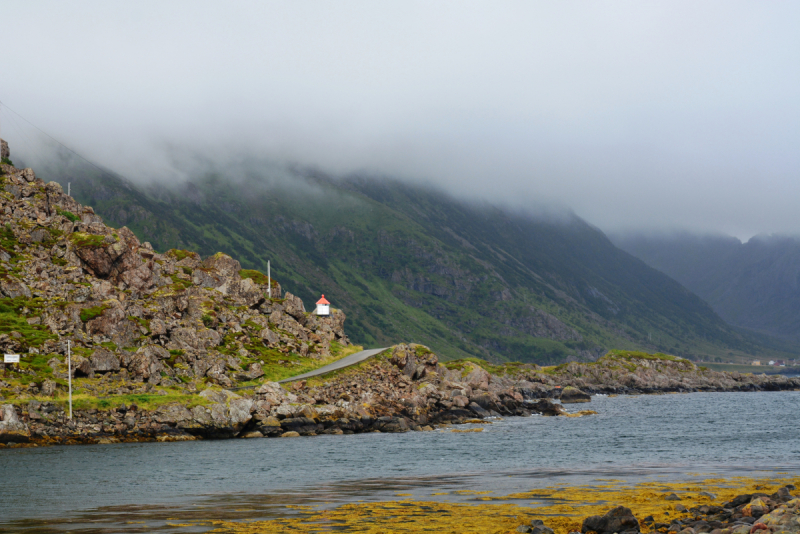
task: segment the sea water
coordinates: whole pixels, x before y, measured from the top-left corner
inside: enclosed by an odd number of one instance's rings
[[[193,531],[169,526],[169,519],[190,517],[240,519],[266,518],[286,512],[285,504],[336,505],[351,501],[393,499],[398,491],[428,498],[434,493],[458,490],[493,491],[495,495],[535,489],[556,483],[583,484],[609,477],[634,481],[655,477],[676,478],[701,474],[763,476],[773,472],[800,473],[800,392],[764,392],[760,393],[701,393],[672,395],[593,397],[592,403],[568,405],[568,410],[591,409],[600,413],[581,417],[508,417],[484,426],[482,432],[452,432],[450,428],[427,432],[185,442],[50,447],[0,450],[0,531],[30,532]],[[471,425],[452,426],[455,430],[468,429]]]

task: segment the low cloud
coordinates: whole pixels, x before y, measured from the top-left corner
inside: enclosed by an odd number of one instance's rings
[[[694,2],[590,4],[466,3],[453,4],[348,2],[332,4],[176,1],[123,4],[87,1],[78,3],[22,2],[4,6],[4,19],[13,20],[0,35],[3,67],[0,99],[23,116],[94,161],[137,181],[179,182],[200,168],[175,154],[191,154],[225,168],[227,163],[247,159],[319,169],[335,174],[372,174],[431,184],[465,197],[484,199],[524,209],[529,206],[567,207],[607,231],[683,229],[729,233],[744,238],[763,232],[795,233],[800,223],[795,201],[800,195],[800,101],[795,97],[799,81],[800,8],[796,3]],[[36,131],[8,110],[0,109],[0,133],[23,160],[37,157]]]

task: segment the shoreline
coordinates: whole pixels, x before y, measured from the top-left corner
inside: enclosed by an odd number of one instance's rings
[[[505,367],[491,366],[493,373],[470,361],[439,363],[437,356],[424,346],[411,344],[394,346],[392,352],[326,376],[281,385],[267,381],[248,395],[240,395],[224,389],[209,388],[197,394],[198,405],[167,404],[148,411],[133,405],[101,410],[76,411],[73,421],[68,421],[62,407],[56,402],[32,400],[26,404],[4,405],[0,429],[0,448],[58,445],[188,441],[200,439],[248,439],[270,437],[291,437],[372,432],[400,433],[410,431],[424,431],[467,423],[485,423],[494,417],[559,416],[590,416],[597,412],[588,409],[569,414],[562,405],[574,402],[591,409],[591,395],[652,395],[699,392],[799,391],[800,379],[703,371],[686,360],[633,353],[612,354],[594,363],[571,363],[551,369],[511,364]]]

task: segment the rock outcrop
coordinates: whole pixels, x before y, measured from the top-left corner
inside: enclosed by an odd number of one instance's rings
[[[563,389],[559,398],[562,404],[580,403],[589,402],[591,401],[591,396],[577,388],[570,386],[568,386]]]
[[[2,241],[0,245],[0,299],[26,319],[16,331],[0,333],[0,350],[25,353],[24,360],[45,353],[55,376],[65,376],[66,341],[70,339],[75,359],[73,373],[83,376],[110,375],[110,378],[157,385],[183,387],[187,383],[205,380],[228,387],[254,378],[265,361],[280,361],[287,367],[299,358],[324,359],[331,356],[331,343],[349,344],[343,328],[345,315],[337,309],[327,318],[307,313],[300,299],[282,291],[280,285],[272,281],[272,298],[267,297],[266,277],[255,271],[243,270],[238,261],[220,252],[204,260],[194,253],[177,249],[157,254],[148,243],[141,243],[128,228],[108,228],[90,207],[81,206],[54,182],[46,184],[29,169],[22,170],[0,163],[0,211],[3,215]]]
[[[29,441],[30,435],[28,428],[19,418],[12,404],[0,405],[0,443],[25,443]]]

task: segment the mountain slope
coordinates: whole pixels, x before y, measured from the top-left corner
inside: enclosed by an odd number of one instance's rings
[[[446,358],[476,356],[494,361],[513,360],[553,363],[571,359],[594,359],[610,348],[656,349],[696,358],[733,354],[761,354],[784,348],[767,339],[741,333],[725,324],[708,305],[671,279],[614,246],[600,231],[572,215],[561,221],[547,221],[489,206],[476,206],[457,201],[437,191],[389,180],[353,178],[338,181],[317,173],[287,171],[253,162],[194,174],[189,181],[173,189],[158,184],[140,188],[114,174],[63,163],[47,170],[48,179],[73,183],[73,194],[115,225],[125,225],[158,250],[186,247],[206,255],[221,251],[240,258],[244,267],[265,270],[268,259],[285,287],[307,301],[322,293],[348,314],[349,332],[355,342],[369,345],[410,339],[428,345]]]
[[[622,248],[679,281],[710,303],[718,314],[732,324],[797,341],[800,337],[800,239],[784,236],[755,236],[745,244],[732,237],[677,234],[669,236],[653,237],[631,236],[615,238],[615,242]]]

